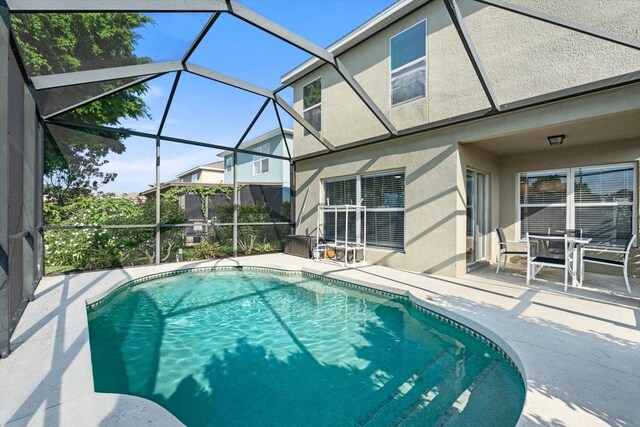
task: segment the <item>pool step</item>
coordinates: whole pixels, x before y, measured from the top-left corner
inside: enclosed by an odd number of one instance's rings
[[[409,407],[424,390],[432,387],[448,376],[455,374],[456,368],[456,358],[451,349],[442,352],[434,359],[426,365],[417,373],[413,375],[397,388],[384,400],[369,412],[357,425],[361,426],[390,425],[401,414]]]
[[[488,365],[458,397],[445,413],[433,424],[433,427],[443,427],[454,422],[466,407],[469,400],[470,396],[476,389],[484,384],[489,376],[495,369],[498,365],[498,361],[494,360]]]
[[[463,408],[469,395],[468,388],[483,371],[494,362],[481,356],[474,355],[464,360],[464,372],[459,368],[454,367],[444,378],[435,385],[429,388],[425,388],[413,402],[389,424],[395,426],[401,425],[405,426],[416,425],[434,425],[453,407],[452,412],[461,407]]]

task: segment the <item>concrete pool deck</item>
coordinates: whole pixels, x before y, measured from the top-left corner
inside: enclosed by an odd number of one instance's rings
[[[154,403],[137,397],[94,392],[85,301],[107,291],[118,282],[173,269],[230,265],[258,266],[307,271],[410,296],[417,302],[476,329],[503,347],[523,369],[527,384],[527,397],[519,425],[631,426],[640,424],[640,286],[638,279],[631,280],[633,295],[617,292],[618,284],[603,292],[572,288],[564,295],[561,286],[541,282],[528,288],[517,271],[498,275],[481,270],[457,279],[425,275],[377,266],[365,266],[351,269],[335,264],[313,261],[281,254],[271,254],[240,258],[139,267],[47,277],[43,279],[12,337],[12,355],[0,361],[0,425],[92,426],[131,425],[171,426],[181,424],[176,418]],[[620,277],[599,276],[616,283]]]

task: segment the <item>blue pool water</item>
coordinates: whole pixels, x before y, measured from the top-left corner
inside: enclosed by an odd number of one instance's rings
[[[151,280],[127,288],[97,307],[88,309],[92,360],[96,391],[139,395],[162,405],[188,426],[272,425],[277,426],[421,425],[460,426],[511,426],[516,423],[524,401],[524,385],[509,364],[486,344],[417,309],[405,300],[336,285],[305,276],[236,270],[228,271],[190,272]]]

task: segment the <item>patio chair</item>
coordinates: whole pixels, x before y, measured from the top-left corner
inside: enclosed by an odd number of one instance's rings
[[[530,281],[535,280],[536,275],[545,267],[560,268],[564,269],[564,292],[568,291],[567,290],[569,274],[574,281],[577,277],[577,263],[575,243],[571,242],[566,234],[561,238],[555,236],[531,235],[527,232],[527,279],[526,284],[529,285]],[[563,248],[562,254],[548,250],[548,243],[551,241],[557,241],[562,242]]]
[[[510,241],[506,240],[503,228],[498,228],[495,230],[498,236],[499,250],[498,260],[496,274],[498,274],[500,270],[500,265],[502,257],[504,257],[503,271],[506,267],[506,263],[508,255],[514,255],[527,256],[527,251],[521,251],[509,250],[508,245],[524,245],[524,242],[518,241]]]
[[[597,256],[591,256],[583,255],[581,265],[581,277],[584,277],[584,263],[592,263],[622,268],[626,286],[629,293],[631,292],[628,276],[628,264],[631,248],[637,237],[636,235],[632,235],[627,242],[623,251],[622,249],[618,249],[591,247],[585,247],[582,253],[591,252],[610,253],[619,255],[623,255],[623,259],[609,259]]]

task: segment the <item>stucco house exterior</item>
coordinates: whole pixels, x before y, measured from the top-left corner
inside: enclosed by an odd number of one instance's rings
[[[238,161],[237,180],[239,184],[270,184],[282,186],[283,201],[288,201],[290,197],[290,186],[291,170],[289,161],[266,157],[255,154],[238,153]],[[242,143],[238,148],[242,149],[268,153],[284,157],[289,157],[289,153],[292,153],[292,146],[293,130],[277,128]],[[233,184],[233,155],[231,151],[222,151],[217,156],[224,158],[224,184]],[[286,143],[283,137],[283,131],[286,138]]]
[[[178,182],[186,182],[206,184],[219,184],[224,182],[224,166],[222,162],[207,163],[209,164],[200,165],[181,173],[177,175]]]
[[[640,156],[640,3],[635,0],[618,0],[614,5],[600,1],[512,0],[508,5],[533,11],[534,17],[498,6],[506,2],[400,0],[328,48],[352,71],[354,77],[383,115],[380,121],[332,67],[312,58],[282,77],[282,84],[294,87],[294,109],[332,145],[325,144],[296,122],[293,128],[293,145],[295,168],[297,234],[315,235],[318,204],[360,204],[367,206],[367,261],[399,268],[459,277],[477,262],[495,262],[497,254],[496,228],[503,227],[509,240],[522,240],[527,233],[554,228],[578,228],[598,241],[623,241],[638,230],[638,164]],[[362,239],[362,217],[353,219],[353,238]],[[640,256],[634,248],[630,275],[640,273]],[[593,31],[578,31],[558,24],[564,21]],[[336,232],[320,218],[325,235]],[[389,120],[397,133],[390,132],[383,120]]]

